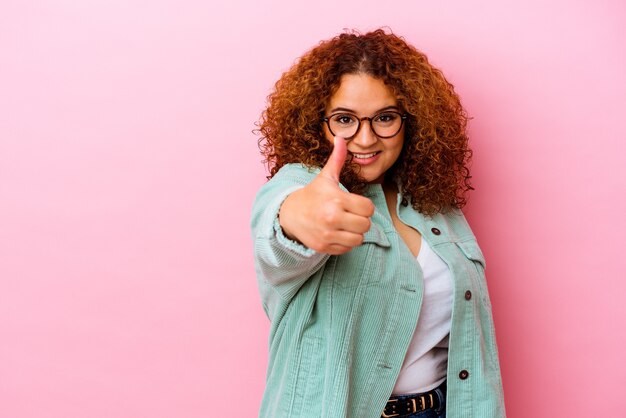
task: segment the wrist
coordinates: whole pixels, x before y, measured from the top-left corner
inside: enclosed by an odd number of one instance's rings
[[[289,239],[299,244],[303,244],[301,242],[291,230],[289,224],[289,210],[291,194],[282,203],[277,214],[278,223],[281,229],[284,236]]]

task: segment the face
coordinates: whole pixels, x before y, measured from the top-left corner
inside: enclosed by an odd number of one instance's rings
[[[384,111],[402,112],[398,106],[396,97],[390,88],[385,85],[383,81],[366,74],[347,74],[341,77],[339,88],[330,99],[325,112],[326,117],[339,113],[348,115],[352,114],[359,118],[375,116]],[[397,134],[389,138],[380,138],[371,130],[370,120],[362,120],[360,129],[354,137],[348,141],[347,148],[352,157],[352,162],[360,166],[360,176],[370,183],[381,183],[387,170],[396,162],[402,150],[404,139],[404,124]],[[326,138],[332,142],[333,138],[327,124],[323,124]],[[383,113],[376,123],[384,122],[390,117]],[[376,128],[380,135],[383,130]],[[349,115],[344,121],[350,121]]]

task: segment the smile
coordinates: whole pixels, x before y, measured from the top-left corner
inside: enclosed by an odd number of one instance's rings
[[[370,158],[374,156],[380,152],[373,152],[371,153],[364,154],[352,153],[352,154],[354,158],[361,159],[365,159]]]

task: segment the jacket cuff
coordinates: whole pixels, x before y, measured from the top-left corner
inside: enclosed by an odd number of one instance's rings
[[[293,240],[287,237],[281,227],[279,219],[277,214],[274,220],[274,226],[275,238],[279,245],[284,249],[304,257],[310,257],[316,253],[314,250],[305,246],[301,243]]]

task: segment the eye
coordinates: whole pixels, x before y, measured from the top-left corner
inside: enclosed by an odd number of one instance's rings
[[[393,123],[399,116],[398,114],[391,112],[385,112],[387,113],[383,113],[376,115],[373,120],[377,123],[388,124]]]
[[[349,125],[357,123],[357,119],[356,116],[348,114],[336,114],[338,115],[333,115],[331,118],[331,122],[338,125]]]

